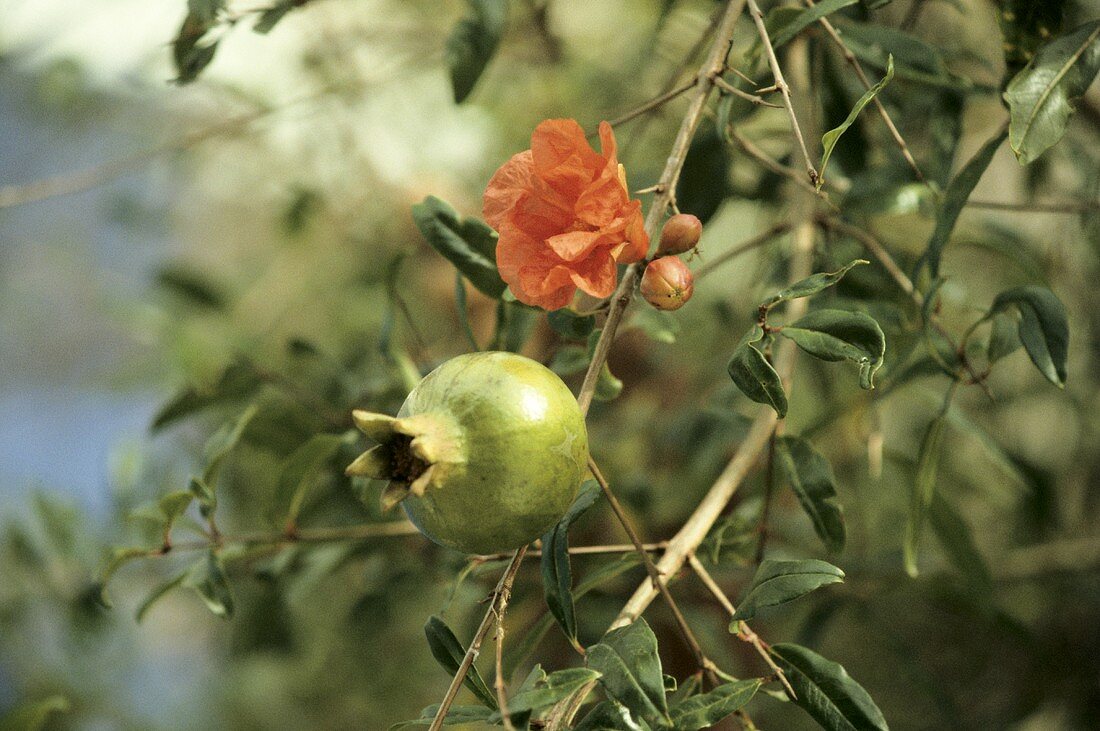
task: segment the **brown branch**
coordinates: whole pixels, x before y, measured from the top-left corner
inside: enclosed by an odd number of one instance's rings
[[[758,654],[773,671],[790,699],[796,701],[797,695],[782,670],[775,662],[768,651],[766,643],[743,620],[738,622],[738,631],[735,635],[740,639],[750,644]],[[688,555],[688,561],[696,574],[711,593],[729,614],[731,621],[736,613],[736,609],[732,602],[716,582],[696,555],[693,553]]]
[[[513,583],[527,550],[525,546],[517,550],[493,592],[490,606],[476,632],[458,668],[430,726],[428,731],[438,731],[443,727],[446,716],[464,680],[480,651],[480,647],[493,624],[493,620],[501,615],[510,597]]]
[[[720,77],[715,79],[715,85],[722,91],[739,97],[756,105],[780,109],[784,107],[766,101],[760,96],[746,92],[730,84]]]
[[[495,679],[494,684],[499,708],[506,731],[515,731],[508,710],[506,690],[506,684],[503,671],[503,648],[505,631],[503,622],[508,602],[508,597],[502,595],[496,610],[495,657]]]
[[[676,623],[699,667],[707,672],[712,681],[717,685],[717,676],[713,670],[714,665],[706,656],[669,589],[664,579],[646,550],[623,508],[611,490],[607,481],[593,458],[589,455],[588,466],[619,521],[631,540],[648,573],[653,585],[664,599],[673,615]]]
[[[692,138],[704,111],[706,103],[715,85],[714,80],[726,69],[726,59],[731,45],[734,26],[746,0],[730,0],[716,31],[714,43],[692,86],[694,92],[658,183],[659,187],[648,211],[645,228],[651,241],[655,240],[667,210],[673,199],[676,186]],[[591,404],[598,376],[602,369],[624,313],[633,296],[635,285],[640,275],[642,264],[636,263],[628,267],[612,298],[608,314],[577,398],[582,411],[586,414]]]
[[[825,202],[834,210],[839,210],[835,204],[831,201],[824,190],[819,190],[805,180],[798,171],[784,165],[773,158],[746,137],[735,127],[731,125],[728,130],[731,137],[741,148],[764,167],[779,175],[785,176],[801,189],[818,197]]]
[[[609,122],[612,127],[618,126],[660,107],[691,89],[698,83],[698,79],[693,79],[688,82],[661,94]],[[599,130],[592,130],[586,133],[588,137],[594,137]]]
[[[918,181],[924,182],[925,178],[906,142],[881,101],[876,94],[872,101],[905,160],[913,171]],[[844,59],[851,67],[865,89],[869,90],[874,86],[866,74],[861,64],[843,40],[840,34],[833,25],[825,16],[818,20],[823,28],[840,50]],[[815,6],[814,0],[804,0],[805,5],[811,8]]]
[[[800,125],[791,100],[790,88],[784,77],[773,47],[765,24],[763,15],[755,0],[746,0],[749,8],[749,13],[753,20],[758,32],[774,78],[775,84],[781,94],[790,122],[791,132],[802,155],[806,166],[810,183],[816,186],[819,179],[819,174],[811,160]]]
[[[780,222],[716,257],[697,269],[695,273],[695,279],[697,280],[711,273],[717,268],[746,252],[768,243],[782,234],[790,230],[790,225],[785,222]]]

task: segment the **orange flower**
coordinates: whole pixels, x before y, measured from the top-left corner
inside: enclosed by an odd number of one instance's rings
[[[617,281],[616,263],[632,263],[645,257],[649,244],[638,200],[630,200],[622,166],[618,164],[613,130],[607,122],[600,123],[601,155],[588,144],[581,126],[573,120],[545,120],[533,131],[531,149],[517,154],[497,170],[485,190],[483,212],[486,222],[500,233],[495,255],[501,276],[519,301],[551,310],[567,306],[578,288],[598,298],[612,295]]]

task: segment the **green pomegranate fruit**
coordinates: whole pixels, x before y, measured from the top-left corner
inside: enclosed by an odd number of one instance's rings
[[[432,541],[466,552],[482,554],[513,550],[539,537],[559,520],[574,501],[587,469],[588,447],[584,417],[569,389],[554,372],[527,357],[503,352],[486,352],[457,356],[426,375],[408,396],[396,417],[359,411],[352,413],[358,428],[380,444],[364,453],[347,468],[347,474],[390,480],[381,498],[384,510],[401,503],[410,520]]]

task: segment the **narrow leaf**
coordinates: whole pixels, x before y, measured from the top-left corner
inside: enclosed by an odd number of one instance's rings
[[[1045,287],[1031,285],[1015,288],[1001,293],[995,298],[990,312],[1001,312],[1013,306],[1020,312],[1018,336],[1029,356],[1036,367],[1049,381],[1060,388],[1065,386],[1069,334],[1067,317],[1064,305],[1055,294]]]
[[[806,648],[793,644],[772,645],[771,653],[791,684],[797,696],[795,702],[801,707],[825,729],[832,731],[888,731],[886,720],[865,689],[854,680],[841,665],[826,659]]]
[[[808,441],[797,437],[783,436],[776,439],[776,457],[799,501],[813,524],[815,531],[830,552],[837,553],[844,548],[846,533],[842,510],[836,502],[835,480],[829,463]]]
[[[747,397],[756,402],[770,406],[775,410],[779,418],[784,418],[788,408],[787,398],[780,378],[775,370],[760,351],[750,344],[762,340],[763,332],[759,325],[755,325],[741,340],[734,352],[727,366],[727,370],[734,383]]]
[[[155,604],[161,599],[173,590],[181,586],[188,576],[189,571],[184,571],[172,579],[156,587],[146,598],[137,609],[135,615],[136,622],[141,623]]]
[[[1028,65],[1015,76],[1003,94],[1010,111],[1010,144],[1020,163],[1024,165],[1031,163],[1062,138],[1065,132],[1068,120],[1074,111],[1072,103],[1086,92],[1100,69],[1100,20],[1096,20],[1079,27],[1041,47]]]
[[[507,700],[509,714],[537,711],[552,705],[573,694],[592,681],[601,677],[599,672],[586,668],[573,668],[557,671],[545,677],[545,681],[536,685],[536,687],[518,692]]]
[[[277,505],[280,510],[287,505],[286,522],[291,525],[296,521],[303,505],[308,491],[317,481],[320,473],[342,444],[342,436],[334,434],[316,434],[292,453],[284,462],[279,480]]]
[[[753,679],[726,683],[707,693],[694,696],[673,707],[670,712],[674,728],[678,731],[695,731],[712,728],[721,721],[748,703],[760,688],[763,681],[759,679]]]
[[[869,260],[857,259],[850,262],[839,270],[829,273],[816,273],[789,286],[762,303],[762,307],[769,308],[781,302],[814,295],[836,284],[853,268],[858,265],[869,264]]]
[[[460,325],[467,340],[471,347],[472,351],[476,352],[480,351],[480,349],[470,323],[465,282],[464,278],[461,272],[456,270],[455,275],[455,291],[456,307]]]
[[[773,48],[777,49],[794,39],[798,34],[815,22],[843,8],[856,4],[860,0],[823,0],[812,7],[803,10],[781,26],[774,34],[770,34]]]
[[[920,538],[928,511],[935,496],[936,476],[942,451],[942,445],[947,419],[945,410],[930,423],[922,440],[918,456],[917,466],[904,540],[903,552],[906,572],[913,577],[918,576],[917,559]]]
[[[573,730],[576,731],[645,731],[641,725],[632,717],[629,710],[617,702],[611,701],[602,701],[591,709]]]
[[[438,663],[452,676],[458,671],[466,652],[452,631],[442,618],[432,615],[425,625],[424,629],[431,653]],[[474,693],[482,703],[494,710],[498,708],[495,696],[485,683],[477,668],[471,665],[463,684]]]
[[[434,196],[428,196],[425,200],[412,206],[412,214],[414,221],[430,245],[446,258],[476,287],[486,295],[499,299],[506,287],[498,272],[495,259],[496,233],[483,222],[475,218],[461,218],[449,204]]]
[[[586,340],[595,327],[595,317],[591,315],[583,316],[568,308],[547,312],[547,319],[552,329],[564,338],[572,340]]]
[[[218,616],[227,619],[232,617],[234,610],[234,602],[222,560],[216,552],[211,549],[205,557],[194,564],[181,581],[181,585],[195,590],[210,610]]]
[[[496,51],[504,31],[507,5],[506,0],[468,0],[468,12],[455,26],[446,42],[446,60],[450,73],[455,102],[460,104],[469,96]]]
[[[962,573],[973,590],[980,595],[988,596],[992,586],[992,577],[985,561],[975,543],[970,527],[958,512],[941,494],[936,493],[929,512],[929,521],[938,540],[951,561]]]
[[[39,700],[22,703],[0,718],[0,731],[40,731],[45,728],[51,717],[55,714],[68,713],[71,708],[70,702],[62,695],[53,695]]]
[[[972,192],[989,165],[995,153],[1008,134],[1008,130],[1002,130],[986,143],[966,164],[949,184],[936,218],[936,224],[927,247],[926,256],[933,279],[939,277],[939,269],[943,250],[946,246],[955,227],[957,220]]]
[[[670,722],[664,688],[661,664],[657,650],[657,639],[645,621],[639,618],[629,625],[609,631],[598,644],[588,648],[586,656],[587,665],[602,674],[600,682],[608,696],[642,718],[665,726]]]
[[[836,145],[840,138],[855,121],[864,108],[881,92],[892,79],[894,75],[894,64],[893,55],[888,55],[887,68],[884,78],[863,94],[853,107],[846,119],[837,127],[825,133],[822,138],[822,145],[823,151],[820,169],[821,174],[816,184],[818,190],[824,185],[824,174],[830,158]]]
[[[572,578],[568,547],[568,531],[573,521],[595,503],[600,498],[600,489],[595,481],[591,480],[584,483],[576,500],[557,525],[545,534],[542,539],[541,567],[545,599],[549,610],[570,640],[576,642],[577,630],[572,589]]]
[[[748,620],[755,616],[759,609],[787,603],[823,586],[843,581],[844,571],[826,562],[812,559],[791,561],[782,561],[767,559],[762,562],[738,607],[729,630],[736,632],[738,620]]]
[[[494,712],[490,709],[483,706],[466,706],[452,705],[448,710],[443,722],[443,726],[468,725],[474,723],[487,723]],[[391,725],[388,731],[394,731],[414,727],[427,727],[431,725],[439,708],[439,704],[434,704],[423,708],[420,718]]]

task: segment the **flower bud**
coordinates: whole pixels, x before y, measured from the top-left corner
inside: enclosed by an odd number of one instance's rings
[[[696,216],[689,214],[676,214],[665,223],[661,235],[657,252],[657,256],[673,255],[680,254],[691,250],[698,244],[702,231],[702,223]]]
[[[657,309],[664,310],[676,310],[688,301],[693,293],[693,276],[688,266],[675,256],[665,256],[649,263],[641,279],[640,291],[645,300]]]

